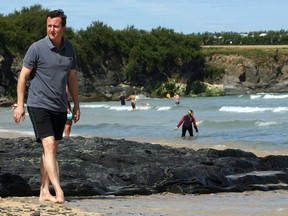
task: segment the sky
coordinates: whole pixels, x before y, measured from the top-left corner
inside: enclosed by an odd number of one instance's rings
[[[0,0],[0,14],[7,15],[14,12],[15,10],[19,11],[24,7],[29,7],[36,4],[42,5],[42,8],[52,10],[59,9],[63,9],[68,18],[67,21],[67,26],[71,27],[75,30],[85,29],[90,26],[93,21],[99,21],[116,30],[121,30],[133,26],[137,29],[149,31],[155,28],[161,27],[174,30],[175,32],[187,34],[193,33],[216,32],[233,32],[246,33],[256,31],[274,31],[287,30],[288,24],[288,0],[187,0],[35,0]]]

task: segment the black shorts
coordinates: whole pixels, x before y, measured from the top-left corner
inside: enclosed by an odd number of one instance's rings
[[[133,109],[136,108],[136,103],[135,102],[131,102],[131,105]]]
[[[50,136],[54,136],[56,141],[57,140],[61,140],[63,137],[63,133],[67,116],[67,112],[61,112],[51,111],[43,108],[27,107],[29,114],[33,127],[36,139],[36,141],[41,143],[41,138],[44,138]]]

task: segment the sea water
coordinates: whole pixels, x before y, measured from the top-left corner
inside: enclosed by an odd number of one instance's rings
[[[251,95],[242,95],[215,97],[181,97],[180,105],[175,105],[173,100],[168,98],[148,98],[142,95],[137,95],[136,108],[133,112],[129,100],[124,107],[119,101],[101,102],[86,102],[80,103],[81,113],[81,120],[72,126],[71,136],[89,136],[108,137],[118,139],[122,139],[153,143],[178,147],[185,147],[197,149],[202,148],[214,148],[218,149],[235,148],[251,151],[261,154],[288,154],[288,138],[287,132],[288,120],[288,105],[287,107],[288,94],[255,94]],[[10,108],[0,108],[0,132],[13,132],[25,135],[33,135],[32,125],[27,112],[25,121],[15,125],[13,118],[13,113]],[[194,132],[194,137],[188,137],[188,131],[185,138],[181,138],[181,126],[178,130],[174,130],[183,115],[185,115],[189,109],[193,109],[199,131],[199,133]]]

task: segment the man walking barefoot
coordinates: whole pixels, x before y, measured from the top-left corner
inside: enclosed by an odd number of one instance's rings
[[[74,104],[73,112],[74,124],[80,119],[80,110],[78,96],[78,84],[76,72],[76,59],[74,49],[70,42],[64,39],[63,34],[66,27],[66,16],[62,10],[54,10],[47,13],[46,22],[47,36],[31,45],[26,54],[23,61],[23,66],[18,79],[17,90],[17,105],[14,109],[14,120],[18,125],[21,119],[25,119],[24,99],[27,80],[30,78],[30,86],[28,92],[27,107],[34,131],[37,142],[42,143],[43,148],[43,152],[41,160],[41,185],[39,199],[41,201],[50,201],[56,203],[61,203],[65,202],[64,193],[60,185],[58,162],[56,156],[59,142],[62,138],[65,124],[67,117],[67,105],[66,84],[68,85]],[[56,196],[52,196],[49,190],[50,183],[52,183]]]

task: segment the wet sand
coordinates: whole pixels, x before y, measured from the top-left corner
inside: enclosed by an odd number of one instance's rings
[[[24,216],[39,215],[43,216],[54,215],[84,216],[89,215],[94,216],[107,215],[128,216],[126,215],[137,216],[174,216],[179,215],[183,216],[200,215],[228,215],[246,216],[251,215],[255,216],[288,215],[288,191],[270,191],[266,192],[254,191],[255,192],[233,193],[225,193],[202,195],[161,194],[146,196],[127,196],[123,197],[107,196],[83,197],[68,197],[66,202],[63,204],[40,203],[36,197],[26,197],[22,198],[16,197],[0,199],[0,215],[9,215],[14,216],[19,215]]]
[[[226,193],[202,195],[188,195],[166,194],[144,196],[122,197],[96,197],[92,199],[84,199],[79,201],[81,208],[87,211],[96,211],[109,215],[115,215],[120,216],[133,215],[157,216],[161,215],[169,216],[182,215],[180,216],[203,215],[236,215],[240,216],[255,215],[255,216],[288,215],[288,191],[276,191],[262,192],[254,191],[256,192],[234,193]]]
[[[23,134],[19,133],[5,132],[1,131],[0,136],[0,138],[12,138],[10,139],[21,137],[34,137],[31,135]]]

